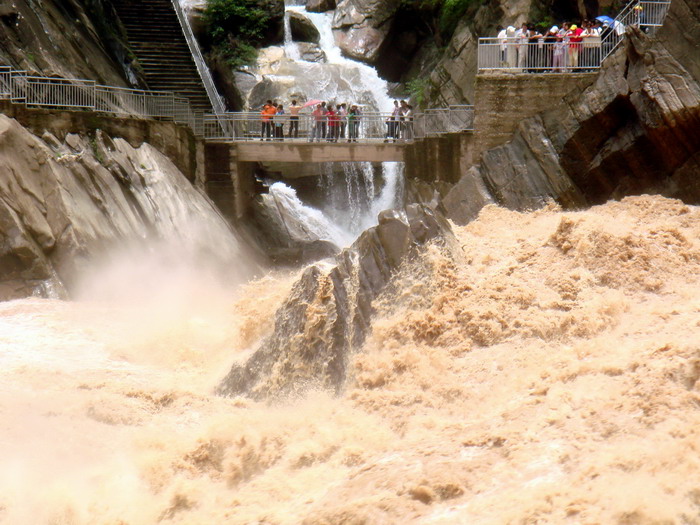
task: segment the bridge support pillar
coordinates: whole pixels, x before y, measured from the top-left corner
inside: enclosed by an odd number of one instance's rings
[[[235,223],[244,218],[247,214],[255,197],[254,172],[255,163],[238,160],[236,144],[208,143],[205,146],[205,178],[204,185],[207,194],[226,218]]]

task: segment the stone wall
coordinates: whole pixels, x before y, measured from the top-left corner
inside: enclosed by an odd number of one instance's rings
[[[454,184],[464,175],[473,162],[473,147],[476,140],[476,134],[469,132],[454,133],[422,139],[406,146],[404,154],[405,164],[405,176],[409,179],[415,179],[431,183],[438,183],[442,182]]]
[[[562,102],[567,95],[576,96],[595,81],[597,75],[580,73],[559,75],[545,74],[479,74],[476,79],[475,112],[475,127],[478,131],[478,138],[475,147],[475,160],[483,152],[509,141],[522,121],[552,107]]]

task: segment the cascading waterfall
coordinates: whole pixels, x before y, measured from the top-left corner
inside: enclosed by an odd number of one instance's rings
[[[293,86],[309,98],[317,98],[337,104],[342,102],[358,104],[365,112],[388,112],[394,105],[388,94],[388,85],[371,66],[344,57],[335,42],[332,29],[332,13],[308,13],[304,6],[295,4],[292,0],[286,0],[284,51],[287,57],[296,66],[279,72],[287,76],[306,77]],[[344,231],[345,245],[350,243],[364,230],[376,224],[377,213],[385,209],[395,207],[401,200],[403,171],[401,163],[382,163],[380,172],[370,163],[342,163],[342,173],[325,166],[321,167],[319,187],[325,192],[326,202],[321,209],[329,223],[336,224],[335,231],[329,230],[323,238],[334,237],[337,241],[337,231]],[[292,12],[300,13],[313,23],[320,35],[319,45],[326,58],[326,64],[307,62],[301,59],[298,45],[292,39],[290,16]],[[308,210],[300,209],[296,213],[300,218],[308,214]],[[381,179],[383,184],[379,190],[375,179]],[[321,67],[330,70],[327,74],[320,72]]]

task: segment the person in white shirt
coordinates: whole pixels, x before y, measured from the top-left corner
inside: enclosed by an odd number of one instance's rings
[[[526,68],[527,64],[528,50],[528,43],[529,33],[527,23],[523,23],[520,29],[516,30],[515,37],[517,42],[518,56],[518,67],[522,69]]]

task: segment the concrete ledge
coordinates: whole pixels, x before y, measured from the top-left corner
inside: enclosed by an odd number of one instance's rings
[[[276,160],[284,162],[312,163],[331,162],[404,162],[405,143],[355,143],[351,144],[342,143],[274,142],[258,141],[257,142],[233,143],[236,159],[240,162],[254,162],[270,160]]]

